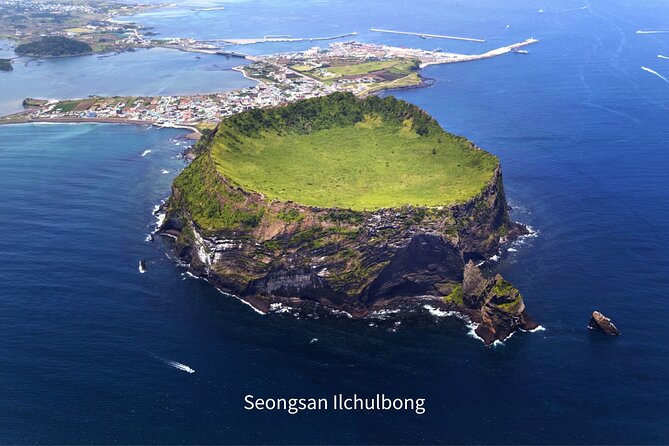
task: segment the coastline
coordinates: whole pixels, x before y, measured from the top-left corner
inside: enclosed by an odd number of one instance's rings
[[[243,75],[243,77],[249,80],[255,81],[258,85],[263,83],[259,79],[253,78],[247,75],[243,68],[245,66],[241,65],[240,66],[236,66],[229,69],[239,72]]]
[[[87,124],[85,123],[136,125],[141,125],[152,126],[162,128],[174,128],[188,130],[192,132],[187,136],[191,139],[199,139],[202,133],[194,126],[177,124],[167,125],[162,125],[152,121],[108,118],[52,118],[50,119],[27,119],[5,120],[0,119],[0,125],[25,124],[67,124]]]

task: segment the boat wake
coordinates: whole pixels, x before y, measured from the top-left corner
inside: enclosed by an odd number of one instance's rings
[[[169,366],[174,368],[188,373],[191,374],[195,373],[195,370],[188,366],[182,363],[175,361],[166,359],[161,357],[154,354],[153,357],[158,360]]]
[[[669,79],[667,79],[667,78],[656,71],[647,67],[641,66],[641,69],[654,75],[660,78],[667,83],[669,83]]]
[[[665,59],[669,60],[669,56],[666,56],[659,54],[656,56],[661,59]]]
[[[165,361],[166,364],[174,368],[188,373],[191,374],[195,373],[195,370],[186,365],[176,361]]]
[[[636,34],[664,34],[669,33],[669,30],[638,30],[637,29]]]

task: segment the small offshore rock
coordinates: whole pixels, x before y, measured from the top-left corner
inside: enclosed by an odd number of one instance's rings
[[[616,326],[611,322],[611,319],[605,316],[601,313],[597,311],[594,311],[588,325],[589,328],[594,329],[599,329],[608,335],[615,336],[621,335]]]

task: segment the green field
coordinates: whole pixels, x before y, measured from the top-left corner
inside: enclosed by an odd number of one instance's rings
[[[308,107],[291,114],[284,110],[285,116],[299,123],[292,126],[273,125],[280,110],[266,112],[269,116],[241,116],[230,124],[242,129],[264,120],[272,125],[241,132],[219,131],[210,151],[219,171],[228,179],[247,190],[260,192],[270,199],[291,200],[305,205],[366,210],[412,205],[421,206],[441,206],[464,201],[476,195],[489,182],[498,163],[496,158],[484,151],[473,149],[466,140],[443,131],[434,121],[414,106],[396,100],[372,98],[367,102],[353,99],[339,102],[321,98],[311,103],[332,112],[320,121],[314,118],[319,115]],[[312,122],[304,122],[303,116],[312,116]],[[383,114],[384,107],[392,111],[391,115]],[[344,121],[328,124],[327,119]]]
[[[394,60],[365,62],[357,64],[340,66],[338,67],[328,67],[327,70],[340,76],[351,76],[370,73],[378,71],[387,70],[394,73],[409,74],[415,65],[415,61],[404,59],[392,59]]]
[[[380,76],[389,76],[386,81],[379,82],[375,85],[385,85],[379,89],[388,88],[384,86],[389,83],[399,81],[398,77],[407,79],[403,82],[412,85],[420,83],[416,72],[418,68],[418,61],[410,59],[404,59],[396,58],[398,59],[351,63],[353,62],[334,61],[333,66],[329,66],[317,69],[310,65],[304,65],[298,64],[289,66],[293,70],[305,74],[323,82],[328,85],[331,85],[340,79],[373,73]]]

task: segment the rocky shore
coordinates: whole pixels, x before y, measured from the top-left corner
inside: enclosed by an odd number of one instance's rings
[[[236,296],[263,313],[286,307],[308,314],[318,310],[344,312],[354,318],[368,318],[381,311],[409,310],[428,307],[438,311],[453,311],[465,317],[476,326],[476,333],[486,345],[505,340],[517,329],[532,330],[538,326],[528,315],[520,292],[499,275],[486,278],[476,264],[496,254],[503,245],[529,232],[525,227],[510,220],[499,165],[481,192],[466,201],[444,206],[425,207],[411,206],[364,211],[306,206],[290,201],[270,200],[260,193],[246,190],[232,183],[218,170],[210,149],[216,138],[215,133],[202,138],[195,148],[196,158],[174,183],[171,197],[165,205],[165,218],[159,232],[174,239],[175,252],[190,274],[207,280],[223,292]],[[205,227],[198,222],[209,199],[225,208],[225,218],[217,228]],[[401,317],[401,311],[392,314]]]
[[[301,215],[300,222],[277,222],[259,225],[254,231],[206,233],[188,218],[188,210],[179,199],[180,191],[176,186],[166,207],[167,214],[159,233],[175,239],[176,253],[191,274],[205,279],[225,293],[237,296],[264,314],[279,306],[313,312],[316,307],[345,312],[356,318],[365,318],[380,310],[415,309],[427,304],[441,311],[457,311],[477,326],[476,333],[487,345],[506,338],[517,329],[532,330],[538,326],[528,315],[520,292],[499,275],[486,279],[475,264],[495,254],[501,246],[526,233],[526,228],[509,220],[502,184],[501,171],[497,171],[494,181],[477,197],[466,203],[438,210],[421,208],[387,209],[369,213],[345,213],[335,216],[340,210],[305,207],[292,203],[266,202],[261,195],[227,186],[238,199],[266,206],[274,213]],[[198,162],[207,161],[204,153]]]

